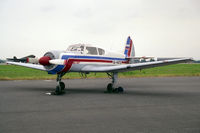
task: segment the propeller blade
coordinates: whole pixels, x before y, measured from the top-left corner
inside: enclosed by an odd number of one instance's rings
[[[65,65],[65,60],[59,59],[52,59],[54,60],[49,60],[50,65],[51,64],[60,65]]]
[[[37,63],[39,63],[39,59],[37,58],[27,58],[27,63],[39,64]]]

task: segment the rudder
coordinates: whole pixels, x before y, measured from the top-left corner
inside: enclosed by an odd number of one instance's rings
[[[135,49],[131,38],[130,35],[127,39],[124,53],[126,58],[136,57],[135,56]]]

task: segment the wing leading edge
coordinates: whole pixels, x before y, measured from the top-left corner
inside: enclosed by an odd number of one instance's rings
[[[168,65],[180,63],[183,63],[188,62],[193,60],[190,58],[182,58],[180,59],[167,60],[161,61],[149,62],[143,63],[129,64],[113,66],[98,66],[90,65],[86,66],[81,69],[82,72],[123,72],[128,71],[139,70],[149,68],[155,67]]]
[[[160,61],[148,62],[142,63],[128,64],[113,66],[103,66],[91,65],[87,65],[81,69],[81,72],[123,72],[128,71],[139,70],[149,68],[168,65],[174,64],[188,62],[193,60],[190,58],[182,58],[180,59],[176,59]],[[44,71],[46,71],[46,69],[41,65],[25,63],[17,62],[7,62],[7,64],[17,65],[20,66],[36,69]]]
[[[15,62],[9,62],[9,61],[5,63],[15,65],[26,67],[40,70],[45,71],[47,70],[43,67],[45,66],[40,65],[27,63]]]

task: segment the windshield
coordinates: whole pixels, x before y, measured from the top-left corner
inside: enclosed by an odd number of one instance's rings
[[[68,51],[81,52],[84,50],[84,46],[82,45],[78,45],[80,46],[71,46],[66,50]]]
[[[97,51],[96,47],[86,47],[86,54],[97,55]]]

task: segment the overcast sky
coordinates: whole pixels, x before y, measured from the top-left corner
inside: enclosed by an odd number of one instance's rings
[[[67,48],[69,44],[82,43],[87,43],[101,46],[112,50],[123,51],[127,37],[130,35],[133,39],[136,51],[136,56],[174,57],[192,57],[196,59],[200,59],[200,0],[0,0],[0,58],[13,57],[14,55],[20,57],[31,54],[42,56],[46,51],[55,49],[62,50]]]

